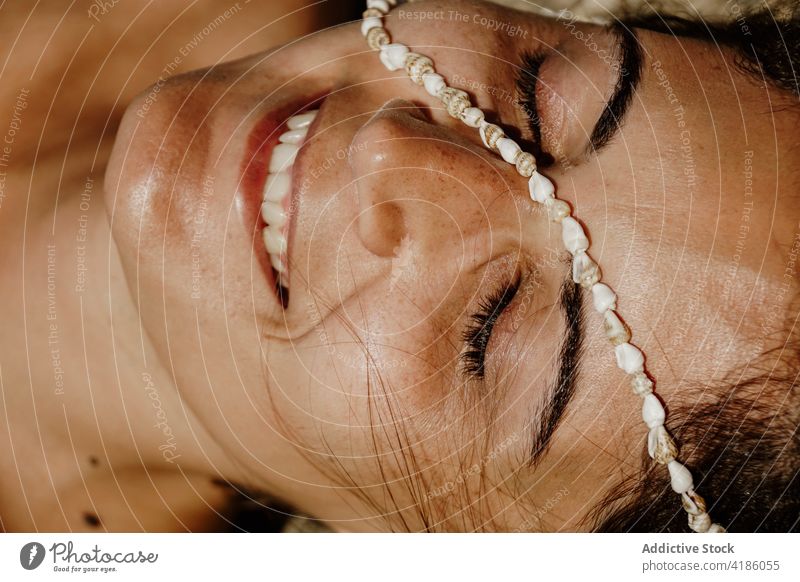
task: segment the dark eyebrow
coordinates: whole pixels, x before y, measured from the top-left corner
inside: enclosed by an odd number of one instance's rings
[[[529,464],[532,468],[539,462],[549,447],[552,437],[559,425],[576,390],[577,380],[583,348],[584,328],[585,319],[582,290],[569,276],[562,284],[559,301],[561,310],[565,319],[566,327],[559,354],[558,373],[546,392],[545,401],[533,422],[531,451]]]
[[[592,131],[588,148],[588,154],[596,154],[609,143],[622,125],[624,118],[630,107],[633,96],[641,80],[643,61],[643,56],[641,46],[634,30],[616,22],[609,30],[617,37],[620,55],[617,64],[619,74],[612,94]]]

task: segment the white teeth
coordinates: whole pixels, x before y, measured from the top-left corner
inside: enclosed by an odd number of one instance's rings
[[[269,173],[276,173],[285,171],[293,164],[299,148],[296,144],[280,143],[273,149],[269,167]]]
[[[290,191],[291,187],[291,177],[289,173],[281,172],[282,173],[269,174],[266,180],[263,195],[263,200],[273,202],[281,202]]]
[[[290,130],[284,133],[278,138],[281,143],[294,144],[299,144],[303,141],[307,134],[307,128],[302,128],[300,129]]]
[[[286,214],[282,206],[276,202],[264,201],[261,207],[261,215],[267,225],[278,229],[282,227],[286,224],[287,218]]]
[[[292,117],[287,121],[287,125],[290,130],[305,128],[311,124],[315,118],[318,112],[317,110],[313,110]]]
[[[282,274],[286,274],[286,268],[280,256],[272,254],[269,254],[271,264],[274,269],[278,272]]]
[[[287,275],[285,259],[288,243],[283,231],[288,219],[283,203],[286,197],[290,195],[292,185],[291,180],[291,170],[299,149],[307,135],[309,127],[318,113],[315,109],[292,117],[286,123],[287,129],[279,138],[279,142],[273,149],[268,168],[269,172],[265,182],[261,210],[261,215],[267,226],[262,231],[263,242],[269,255],[271,266],[281,275]],[[281,285],[288,288],[288,281],[281,277]]]
[[[270,254],[280,255],[286,252],[288,245],[285,238],[279,229],[274,229],[270,227],[263,228],[262,234],[265,246]]]

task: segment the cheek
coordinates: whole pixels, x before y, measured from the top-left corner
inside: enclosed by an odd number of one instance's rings
[[[453,277],[425,278],[414,275],[407,277],[401,274],[389,275],[361,289],[338,309],[322,319],[313,302],[306,307],[312,328],[295,343],[280,348],[281,352],[271,359],[276,378],[300,401],[307,399],[315,414],[324,414],[326,421],[344,426],[369,426],[371,409],[386,414],[394,407],[415,415],[433,406],[447,394],[456,354],[452,347],[451,326],[441,325],[442,317],[431,299],[434,294],[440,299],[447,294],[439,288]]]

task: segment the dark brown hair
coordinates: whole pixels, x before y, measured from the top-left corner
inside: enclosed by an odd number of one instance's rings
[[[800,395],[797,388],[800,371],[800,346],[794,332],[795,318],[792,314],[781,337],[773,339],[775,346],[757,359],[728,374],[726,380],[710,385],[686,387],[695,394],[702,393],[702,404],[679,407],[669,411],[670,426],[682,447],[682,455],[692,469],[697,490],[706,498],[713,520],[732,532],[798,532],[800,516]],[[732,21],[724,23],[656,13],[626,16],[625,25],[681,36],[703,39],[735,49],[738,66],[759,81],[765,80],[784,90],[796,104],[800,93],[797,76],[800,59],[800,9],[797,5],[772,3],[753,10],[737,13]],[[641,475],[618,485],[592,513],[596,532],[690,532],[679,498],[671,489],[663,466],[655,465],[644,452]]]

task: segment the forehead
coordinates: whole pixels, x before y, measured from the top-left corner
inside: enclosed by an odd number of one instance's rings
[[[665,33],[637,27],[636,32],[647,60],[645,70],[652,78],[649,85],[658,87],[669,96],[682,93],[688,96],[698,92],[704,94],[705,102],[723,108],[729,99],[763,98],[764,83],[740,66],[741,61],[736,49],[726,44],[692,36]]]

